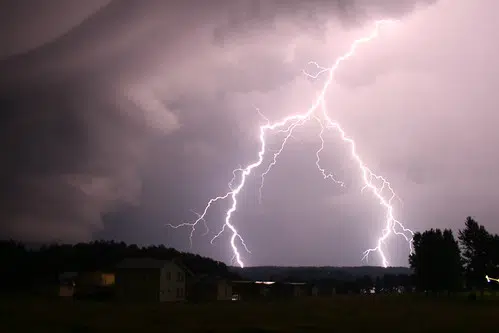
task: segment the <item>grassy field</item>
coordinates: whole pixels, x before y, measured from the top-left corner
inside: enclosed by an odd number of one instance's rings
[[[243,333],[260,332],[366,332],[425,332],[471,332],[476,333],[499,332],[499,302],[495,300],[481,300],[470,302],[463,299],[428,299],[424,297],[388,296],[355,296],[339,297],[328,299],[312,299],[286,302],[250,303],[239,302],[200,304],[129,304],[31,299],[0,299],[0,329],[1,333],[20,332],[80,332],[132,332],[137,333],[148,332],[239,332]]]

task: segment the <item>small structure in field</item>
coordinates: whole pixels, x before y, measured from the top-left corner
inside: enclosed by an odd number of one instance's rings
[[[306,283],[296,282],[277,282],[271,286],[270,293],[271,297],[277,299],[286,299],[307,296],[308,294],[308,286]]]
[[[232,300],[233,293],[231,281],[221,277],[204,275],[202,276],[194,277],[192,282],[189,283],[188,294],[188,300],[197,301],[225,301]]]
[[[307,284],[306,289],[306,295],[308,296],[315,297],[319,296],[319,287],[315,284]]]
[[[271,285],[275,283],[271,281],[232,281],[232,300],[256,300],[263,299],[269,296],[270,292]]]
[[[84,298],[101,299],[101,300],[113,298],[114,293],[115,275],[113,272],[107,271],[86,271],[78,274],[75,280],[75,285],[74,296],[77,298]]]
[[[76,272],[64,272],[59,275],[59,283],[58,296],[62,297],[71,298],[73,297],[75,289],[75,281],[77,277],[78,273]]]

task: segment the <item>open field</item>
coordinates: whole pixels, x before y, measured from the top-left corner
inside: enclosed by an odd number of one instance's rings
[[[116,303],[27,299],[4,299],[0,301],[0,323],[2,333],[19,332],[76,332],[80,333],[89,332],[183,332],[317,332],[416,332],[420,333],[439,332],[499,332],[499,302],[495,300],[480,300],[472,303],[462,299],[448,300],[445,296],[440,299],[428,299],[424,297],[386,296],[355,296],[339,297],[329,299],[313,299],[297,301],[240,303],[236,302],[203,304],[122,304]]]

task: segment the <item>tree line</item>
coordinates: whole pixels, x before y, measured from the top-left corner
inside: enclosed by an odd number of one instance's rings
[[[499,235],[488,232],[483,225],[478,224],[473,218],[467,217],[463,230],[459,230],[457,240],[451,230],[432,229],[416,233],[413,238],[413,250],[409,257],[409,261],[413,274],[387,274],[375,276],[369,275],[354,277],[347,274],[342,278],[333,274],[327,278],[314,270],[301,274],[301,278],[307,277],[306,282],[321,284],[325,283],[334,285],[338,291],[359,293],[366,292],[397,292],[401,286],[404,291],[415,290],[430,293],[453,292],[465,289],[483,292],[486,287],[499,290],[499,283],[487,283],[486,276],[499,277]],[[230,270],[224,263],[194,254],[181,252],[161,245],[142,247],[111,241],[97,241],[88,243],[44,245],[38,248],[29,248],[21,243],[11,241],[0,241],[0,270],[1,288],[13,291],[18,290],[28,291],[34,287],[58,282],[59,273],[68,272],[80,272],[100,270],[111,270],[121,260],[132,257],[146,257],[164,260],[178,259],[195,274],[209,274],[238,280],[243,272]],[[286,276],[281,276],[281,280],[286,280]]]
[[[164,246],[154,246],[140,247],[136,245],[128,245],[122,242],[104,241],[97,241],[88,243],[68,244],[56,244],[44,245],[38,248],[30,248],[19,242],[9,240],[0,242],[0,276],[2,280],[0,287],[13,291],[21,290],[28,291],[39,286],[58,283],[59,274],[66,272],[112,271],[115,265],[125,258],[138,257],[145,257],[163,260],[179,259],[183,264],[195,274],[208,274],[231,278],[235,278],[234,273],[229,272],[228,268],[224,263],[194,254],[181,252]]]
[[[422,232],[415,233],[413,240],[413,250],[409,257],[409,263],[414,272],[414,281],[418,290],[430,293],[436,293],[444,291],[450,293],[461,290],[476,290],[483,294],[485,288],[497,289],[499,284],[487,282],[486,276],[494,277],[499,276],[499,235],[490,233],[472,217],[467,217],[464,228],[458,231],[458,236],[456,240],[451,229],[442,230],[438,229],[432,229]]]

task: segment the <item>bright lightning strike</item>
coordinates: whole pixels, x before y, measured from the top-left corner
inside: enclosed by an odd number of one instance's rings
[[[373,30],[370,35],[356,40],[352,43],[348,52],[336,60],[330,68],[323,67],[314,62],[308,64],[317,67],[317,71],[314,75],[304,71],[305,75],[313,79],[326,75],[326,79],[317,97],[305,113],[290,115],[277,122],[272,123],[262,115],[268,123],[259,127],[260,148],[255,161],[245,167],[241,167],[233,171],[233,177],[229,184],[229,192],[210,200],[205,207],[202,213],[198,215],[198,219],[191,223],[184,223],[176,226],[168,225],[174,228],[185,227],[191,227],[190,239],[192,245],[192,237],[199,222],[205,223],[205,217],[212,205],[221,200],[230,200],[230,206],[226,213],[223,227],[211,240],[211,244],[228,228],[231,232],[230,244],[233,252],[233,259],[240,267],[244,267],[239,248],[237,244],[239,242],[246,251],[250,253],[243,239],[232,222],[232,216],[237,211],[239,193],[243,190],[248,178],[254,170],[262,165],[267,151],[267,133],[282,133],[286,134],[279,149],[274,153],[271,163],[261,175],[260,198],[265,177],[276,164],[280,154],[285,148],[295,128],[304,124],[313,118],[318,121],[321,129],[319,135],[321,145],[316,154],[316,164],[323,177],[343,187],[344,183],[336,179],[332,173],[327,173],[320,163],[320,154],[324,148],[324,142],[323,135],[324,131],[334,129],[339,133],[342,140],[350,149],[351,156],[358,167],[364,186],[360,191],[369,190],[379,202],[385,211],[385,219],[384,226],[374,248],[369,249],[364,252],[363,260],[367,260],[370,253],[379,252],[383,266],[387,267],[389,263],[382,247],[391,234],[402,236],[407,241],[412,253],[412,240],[413,232],[405,227],[394,216],[392,201],[397,197],[389,182],[369,169],[357,153],[355,141],[347,135],[338,122],[334,121],[329,115],[326,109],[325,95],[334,78],[335,72],[343,62],[354,55],[360,45],[367,43],[378,37],[381,26],[392,23],[389,19],[376,22]],[[235,179],[239,179],[237,185]]]
[[[487,275],[485,277],[488,283],[490,283],[492,281],[499,283],[499,278],[492,278]]]

